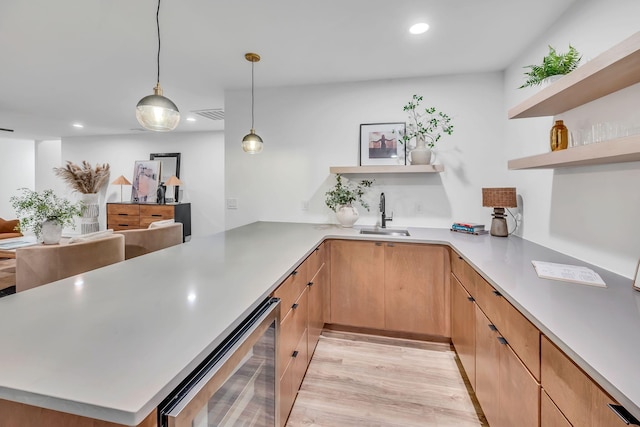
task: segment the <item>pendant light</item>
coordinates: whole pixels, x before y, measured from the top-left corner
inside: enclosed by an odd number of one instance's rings
[[[158,0],[156,18],[158,42],[157,65],[157,81],[153,95],[146,96],[139,101],[136,107],[136,117],[139,123],[146,129],[154,131],[170,131],[176,128],[180,119],[180,114],[176,105],[169,99],[163,96],[163,91],[159,83],[160,77],[160,29],[159,22],[160,0]]]
[[[252,154],[256,154],[261,152],[263,148],[263,142],[261,137],[255,133],[254,128],[254,63],[260,61],[260,56],[255,53],[245,53],[245,59],[252,63],[251,97],[251,126],[250,133],[245,136],[242,141],[242,147],[245,152]]]

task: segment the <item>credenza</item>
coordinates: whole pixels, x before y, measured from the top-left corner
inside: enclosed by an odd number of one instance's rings
[[[156,221],[172,219],[183,224],[183,241],[186,241],[191,235],[191,207],[190,203],[183,203],[162,205],[156,204],[116,203],[107,203],[107,229],[122,230],[148,228],[149,224]]]

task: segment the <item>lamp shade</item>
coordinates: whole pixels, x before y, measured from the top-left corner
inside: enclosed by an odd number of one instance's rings
[[[139,123],[146,129],[154,131],[170,131],[176,128],[180,120],[180,114],[176,105],[169,99],[162,95],[162,89],[158,83],[154,89],[154,94],[146,96],[139,101],[136,107],[136,117]]]
[[[482,202],[484,207],[517,207],[516,191],[516,187],[503,187],[501,188],[482,188]]]
[[[245,152],[252,154],[256,154],[261,152],[263,148],[263,141],[261,137],[255,133],[254,129],[251,129],[249,134],[244,137],[242,141],[242,147]]]
[[[174,175],[173,175],[168,179],[164,183],[165,186],[179,186],[183,185],[182,181]]]
[[[119,177],[114,180],[111,184],[114,185],[131,185],[131,181],[130,183],[123,175],[120,175]]]

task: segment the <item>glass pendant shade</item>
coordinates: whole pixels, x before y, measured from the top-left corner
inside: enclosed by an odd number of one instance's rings
[[[169,99],[162,95],[162,89],[158,83],[154,89],[154,94],[146,96],[139,101],[136,107],[136,117],[139,123],[146,129],[154,131],[171,131],[176,128],[180,120],[180,114],[176,105]]]
[[[256,154],[261,152],[263,148],[263,142],[261,137],[255,133],[254,129],[251,129],[249,134],[244,137],[242,141],[242,147],[245,152],[252,154]]]

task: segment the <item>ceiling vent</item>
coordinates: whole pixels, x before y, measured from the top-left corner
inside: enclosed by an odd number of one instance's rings
[[[14,132],[14,130],[13,129],[1,128],[0,127],[0,131],[9,132]]]
[[[216,121],[220,120],[224,120],[224,109],[219,108],[221,109],[212,109],[196,110],[191,112],[195,114],[196,114],[205,118]]]

